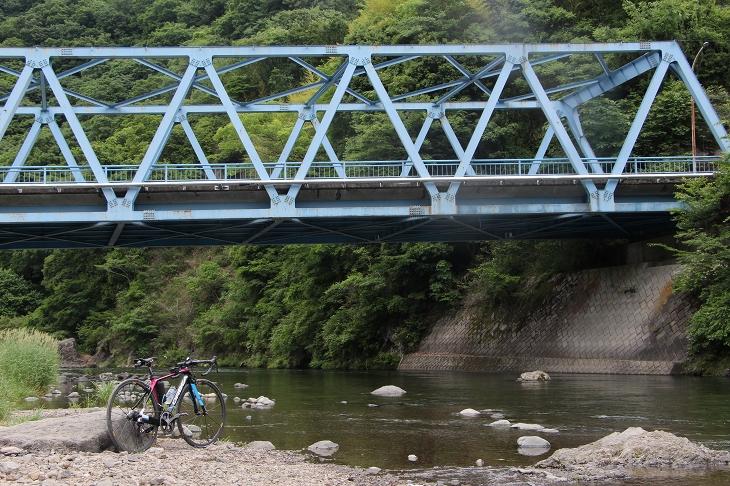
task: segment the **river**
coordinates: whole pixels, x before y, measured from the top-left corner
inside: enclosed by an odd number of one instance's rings
[[[664,430],[714,448],[730,450],[730,379],[718,377],[596,375],[555,374],[550,382],[518,383],[516,373],[423,372],[362,372],[267,370],[246,370],[223,370],[210,376],[228,396],[228,415],[224,438],[234,441],[270,440],[278,449],[301,450],[320,440],[330,440],[339,444],[339,451],[329,460],[342,464],[410,472],[416,480],[424,474],[431,479],[459,476],[464,484],[508,484],[507,467],[531,465],[550,454],[532,457],[517,453],[517,438],[524,435],[540,435],[551,443],[553,451],[559,448],[580,446],[613,432],[636,426],[649,430]],[[558,434],[545,434],[489,427],[497,412],[512,422],[535,423],[560,430]],[[669,472],[665,477],[637,479],[619,484],[673,486],[697,484],[699,477]],[[242,398],[267,396],[277,403],[270,409],[243,409],[232,400],[237,396]],[[401,398],[376,397],[369,393],[382,385],[396,385],[407,391]],[[730,470],[702,475],[700,483],[716,486],[730,484]],[[460,417],[459,412],[467,407],[486,412],[472,418]],[[64,399],[55,399],[46,406],[64,406]],[[246,389],[233,388],[237,382],[248,384]],[[479,458],[486,468],[473,467]],[[409,462],[408,455],[417,455],[417,462]]]

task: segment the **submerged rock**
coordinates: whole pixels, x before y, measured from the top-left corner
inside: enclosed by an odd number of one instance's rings
[[[392,385],[387,385],[379,388],[371,392],[372,395],[388,397],[398,397],[406,394],[406,391],[396,386]]]
[[[331,456],[339,450],[339,446],[338,444],[328,440],[323,440],[310,445],[308,448],[309,451],[321,456]]]

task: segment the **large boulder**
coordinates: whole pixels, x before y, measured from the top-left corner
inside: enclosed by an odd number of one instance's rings
[[[595,481],[631,477],[631,471],[641,469],[643,477],[662,473],[668,469],[683,469],[719,467],[724,469],[730,466],[730,452],[710,449],[703,445],[694,443],[689,440],[664,431],[648,432],[639,427],[631,427],[622,432],[615,432],[595,442],[574,449],[559,449],[551,456],[532,467],[515,470],[525,475],[548,478],[552,480],[573,481],[578,480]]]
[[[523,382],[544,381],[550,381],[550,376],[546,372],[537,370],[538,371],[525,372],[521,374],[517,381]]]
[[[106,416],[106,411],[96,411],[62,417],[50,418],[22,423],[11,427],[0,429],[0,446],[13,446],[32,451],[45,451],[53,449],[57,451],[73,451],[96,452],[113,449],[113,445],[107,431]]]
[[[60,341],[58,345],[58,351],[61,358],[62,362],[67,363],[74,363],[80,361],[81,358],[78,352],[77,344],[74,338],[71,338]]]
[[[387,397],[399,397],[407,393],[406,391],[396,386],[392,385],[387,385],[379,388],[371,392],[372,395]]]

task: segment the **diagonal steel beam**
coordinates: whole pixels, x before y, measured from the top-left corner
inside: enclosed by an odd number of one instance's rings
[[[544,135],[533,162],[528,172],[528,175],[536,175],[539,171],[542,160],[545,156],[553,137],[554,137],[554,132],[551,126],[548,126]]]
[[[6,102],[2,111],[0,111],[0,139],[2,139],[26,92],[33,77],[33,68],[26,64],[23,70],[20,74],[17,81]]]
[[[424,178],[431,177],[402,121],[377,73],[370,62],[367,62],[364,67],[380,101],[394,128],[419,175]],[[424,186],[427,190],[432,198],[439,198],[439,192],[436,186],[433,182],[424,182]]]
[[[505,56],[500,56],[473,75],[467,74],[468,79],[460,86],[456,87],[436,101],[436,104],[440,104],[444,103],[470,85],[475,84],[481,88],[487,95],[491,95],[491,91],[483,85],[480,80],[488,75],[492,75],[494,68],[503,62]]]
[[[62,133],[55,120],[55,116],[48,121],[48,126],[52,133],[67,164],[70,168],[72,174],[76,182],[85,182],[85,179],[65,138]]]
[[[46,61],[42,69],[43,74],[57,101],[87,161],[95,177],[97,182],[104,183],[108,182],[103,169],[73,109],[73,108],[64,91],[50,64]],[[116,196],[112,188],[102,188],[102,191],[109,205],[116,204]]]
[[[419,153],[431,126],[435,118],[432,115],[432,111],[426,114],[424,123],[416,139],[415,144],[415,148]],[[412,160],[408,159],[404,164],[401,173],[400,177],[408,177],[413,166]]]
[[[652,78],[629,131],[627,135],[611,172],[618,175],[623,173],[626,164],[650,110],[669,67],[669,63],[665,58],[657,67]],[[607,182],[603,190],[609,194],[613,194],[618,183],[618,179],[612,179]]]
[[[282,220],[278,219],[274,220],[264,228],[258,231],[241,242],[240,245],[249,244],[253,242],[261,236],[267,233],[275,228],[282,223]]]
[[[208,179],[213,180],[217,179],[201,146],[192,128],[186,117],[183,116],[179,118],[179,122],[192,146],[195,153]]]
[[[165,114],[157,129],[155,134],[135,175],[132,181],[138,183],[147,180],[152,165],[157,162],[165,146],[173,127],[180,108],[192,85],[198,66],[191,63],[187,67],[185,72],[181,79],[177,90],[166,110]],[[133,187],[128,189],[124,197],[123,204],[129,207],[133,204],[140,190],[140,187]]]
[[[427,224],[434,221],[443,218],[432,218],[428,217],[426,218],[407,218],[404,222],[416,220],[418,221],[415,224],[399,230],[392,233],[389,233],[382,237],[380,237],[376,240],[372,242],[382,241],[394,238],[396,236],[401,234],[406,233],[414,229]]]
[[[460,158],[459,166],[455,173],[455,177],[462,177],[466,172],[467,167],[472,167],[470,165],[480,141],[489,122],[514,65],[510,57],[505,57],[502,69],[480,118],[475,128],[469,143],[466,149]],[[461,183],[456,182],[452,182],[447,192],[448,196],[454,197]]]
[[[319,127],[316,131],[296,175],[296,179],[304,179],[319,149],[335,115],[354,73],[356,66],[353,62],[348,62],[343,72],[329,106],[324,115]],[[286,203],[292,206],[301,187],[301,184],[295,184],[290,187],[286,197]]]
[[[221,80],[212,64],[212,60],[205,65],[205,69],[222,103],[225,108],[229,118],[250,159],[261,181],[269,181],[269,176],[259,156],[257,151],[244,126]],[[278,194],[272,184],[265,184],[266,191],[273,203],[278,201]]]
[[[341,231],[323,227],[307,222],[303,221],[298,218],[293,218],[292,221],[303,226],[311,228],[322,231],[324,233],[332,234],[336,234],[357,240],[358,240],[364,243],[370,243],[374,242],[366,238],[365,238]]]
[[[469,224],[452,216],[448,218],[454,222],[470,229],[494,238],[498,240],[505,239],[502,237],[498,236],[495,234],[482,229],[481,227],[477,227]]]
[[[11,166],[3,181],[4,184],[13,183],[16,181],[19,174],[19,170],[25,163],[30,153],[36,142],[42,127],[41,121],[36,120],[31,126]]]
[[[291,132],[274,168],[271,173],[271,179],[277,179],[280,177],[281,173],[285,169],[286,163],[293,149],[305,123],[305,117],[303,113],[300,113]]]
[[[587,175],[588,172],[562,123],[560,117],[556,111],[554,105],[543,88],[528,59],[523,59],[521,63],[522,71],[524,76],[536,98],[552,129],[571,163],[578,174]],[[597,193],[597,189],[593,181],[582,179],[581,182],[589,195]]]

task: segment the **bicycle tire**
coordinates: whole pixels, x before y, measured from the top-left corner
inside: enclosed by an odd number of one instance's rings
[[[192,390],[191,384],[187,384],[179,399],[177,413],[181,415],[178,420],[178,431],[185,441],[191,446],[200,448],[205,447],[217,441],[222,433],[225,424],[226,412],[225,398],[215,384],[205,379],[198,379],[195,384],[203,402],[202,407],[199,403],[194,403],[195,397]]]
[[[118,450],[132,453],[146,451],[156,442],[160,413],[159,405],[154,399],[150,386],[141,380],[130,379],[121,382],[114,390],[109,399],[107,407],[107,426],[110,437]],[[143,414],[151,418],[154,422],[143,422],[137,421]]]

